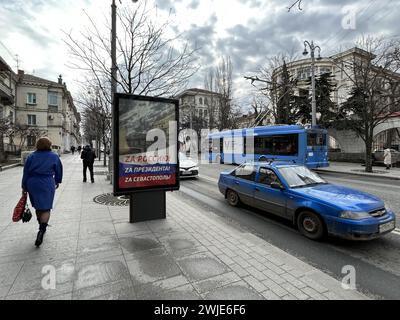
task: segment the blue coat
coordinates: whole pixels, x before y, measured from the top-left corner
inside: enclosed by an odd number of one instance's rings
[[[25,163],[22,184],[22,188],[28,192],[31,204],[37,210],[52,210],[55,191],[55,185],[62,182],[63,168],[59,156],[51,151],[34,151],[27,159]]]

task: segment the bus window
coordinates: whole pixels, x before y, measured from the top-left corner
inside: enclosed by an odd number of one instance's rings
[[[272,154],[273,152],[273,141],[272,136],[268,136],[266,137],[255,137],[254,142],[254,153],[257,154]]]
[[[285,135],[280,135],[261,137],[256,137],[254,140],[254,153],[261,155],[269,154],[273,155],[296,156],[298,153],[298,134],[289,134]]]
[[[326,135],[322,133],[311,133],[309,132],[307,136],[307,146],[325,146],[326,144]]]
[[[274,150],[274,154],[278,155],[293,156],[297,156],[298,152],[298,134],[291,134],[287,135],[273,136]]]

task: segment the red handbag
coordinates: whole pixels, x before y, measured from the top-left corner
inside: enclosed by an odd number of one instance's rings
[[[13,216],[12,218],[13,222],[17,222],[20,221],[25,210],[26,202],[27,204],[27,193],[26,193],[22,195],[18,203],[14,209]]]

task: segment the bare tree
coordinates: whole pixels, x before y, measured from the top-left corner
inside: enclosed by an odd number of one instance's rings
[[[219,119],[218,110],[218,106],[219,100],[218,95],[215,94],[211,94],[208,98],[206,103],[209,120],[208,122],[208,126],[210,129],[214,129],[218,126],[217,124]],[[204,80],[204,85],[205,89],[213,93],[217,91],[216,87],[215,78],[215,70],[211,67],[207,72],[205,77]]]
[[[357,52],[353,54],[351,59],[338,59],[337,65],[343,67],[341,68],[352,85],[352,90],[346,102],[341,105],[340,118],[335,125],[339,128],[348,129],[353,131],[365,142],[366,172],[372,172],[372,147],[374,135],[374,129],[379,125],[387,120],[393,112],[400,110],[400,77],[397,73],[400,69],[398,57],[399,47],[399,41],[388,40],[367,37],[360,40],[357,44]]]
[[[84,89],[82,89],[76,101],[82,110],[82,119],[83,131],[86,139],[90,141],[95,140],[102,144],[105,153],[109,150],[111,139],[111,110],[107,95],[108,91],[105,92],[95,85],[96,81],[87,81],[90,85]],[[99,146],[97,147],[99,160],[101,159],[101,152]],[[104,154],[103,165],[106,166],[106,157]]]
[[[232,84],[232,63],[229,56],[227,57],[222,57],[221,61],[217,67],[215,71],[215,87],[218,94],[219,103],[219,121],[218,126],[220,130],[232,127],[232,103],[231,105],[233,89]]]
[[[290,109],[290,101],[294,91],[297,87],[297,79],[288,73],[286,77],[278,77],[278,73],[282,73],[283,66],[285,66],[285,62],[289,63],[296,60],[296,56],[294,53],[290,54],[282,54],[282,53],[269,58],[267,63],[259,69],[257,73],[252,76],[245,76],[246,79],[250,80],[255,89],[265,97],[268,102],[268,108],[263,112],[274,118],[274,123],[282,123],[282,114],[289,116],[289,113],[292,113]],[[282,105],[286,106],[287,111],[281,112]]]
[[[288,12],[290,12],[290,11],[296,4],[298,5],[298,9],[301,11],[302,10],[301,6],[302,2],[302,0],[297,0],[291,4],[288,8]]]
[[[173,96],[185,86],[188,80],[198,69],[194,66],[194,51],[189,48],[188,44],[182,44],[181,49],[176,49],[180,36],[170,38],[166,37],[166,31],[171,22],[169,18],[163,22],[158,21],[157,13],[155,8],[148,9],[145,1],[140,1],[138,6],[118,8],[117,17],[117,23],[120,27],[118,31],[117,49],[117,86],[119,91],[131,94],[158,96]],[[110,91],[108,83],[102,80],[111,78],[111,51],[109,41],[109,33],[105,35],[100,29],[97,21],[92,20],[90,16],[86,14],[90,26],[84,31],[80,32],[80,37],[73,35],[72,32],[66,34],[65,42],[69,48],[72,59],[70,67],[88,72],[97,82],[97,86],[104,92]],[[109,24],[105,27],[110,33],[111,28]],[[111,103],[110,94],[106,96]]]

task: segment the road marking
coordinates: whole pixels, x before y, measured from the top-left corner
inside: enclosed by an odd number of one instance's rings
[[[395,229],[391,232],[394,233],[398,235],[400,235],[400,229],[398,228]]]

